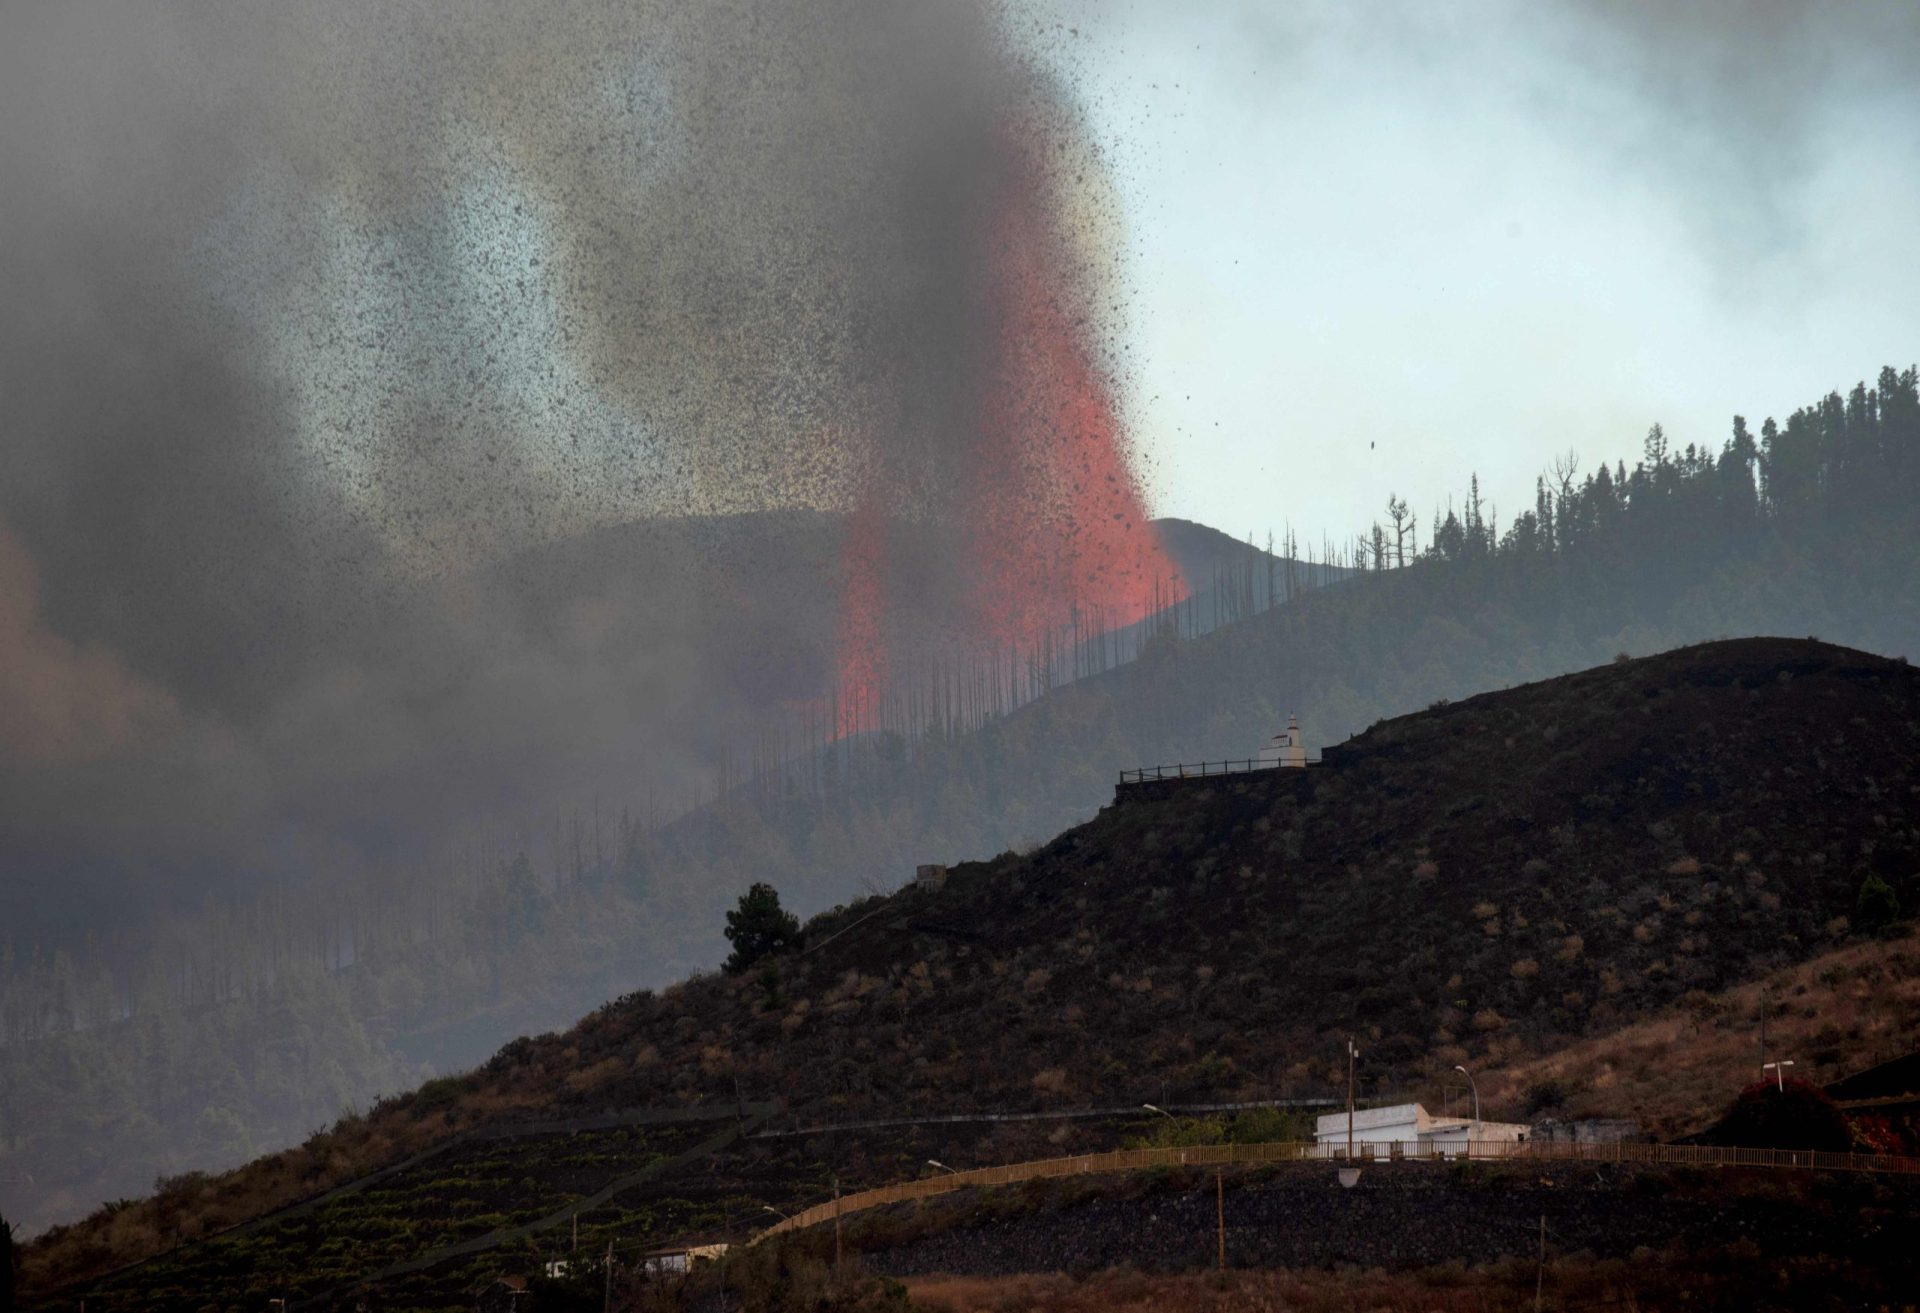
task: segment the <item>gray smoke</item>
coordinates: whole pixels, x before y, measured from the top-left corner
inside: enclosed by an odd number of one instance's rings
[[[8,468],[0,490],[0,822],[12,908],[84,917],[128,884],[157,900],[194,899],[228,878],[412,860],[438,832],[613,790],[681,792],[768,706],[821,692],[831,654],[838,528],[815,513],[847,510],[879,483],[897,516],[938,519],[942,493],[972,469],[986,204],[1009,117],[1059,125],[1058,97],[1009,50],[990,7],[835,0],[444,5],[332,0],[285,10],[240,3],[10,6],[0,50],[0,370]]]

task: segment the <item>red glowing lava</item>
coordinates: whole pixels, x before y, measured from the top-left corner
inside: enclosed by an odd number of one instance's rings
[[[983,575],[976,610],[983,637],[1003,645],[1026,645],[1077,610],[1107,629],[1131,624],[1150,613],[1155,600],[1178,600],[1185,587],[1148,521],[1123,440],[1109,381],[1094,363],[1091,312],[1076,278],[1072,235],[1063,231],[1050,177],[1037,153],[1047,137],[1016,124],[1001,135],[1004,162],[991,235],[988,305],[991,358],[981,413],[980,455],[969,518]]]
[[[1127,452],[1110,382],[1096,360],[1098,326],[1075,243],[1044,155],[1050,139],[1044,129],[1014,121],[999,134],[998,184],[985,224],[978,326],[981,347],[967,473],[951,493],[950,509],[962,528],[956,539],[966,559],[951,563],[960,581],[962,643],[976,652],[1025,660],[1055,635],[1120,629],[1185,596],[1186,586],[1151,526]],[[838,632],[838,687],[834,723],[841,737],[880,727],[888,680],[888,488],[866,488],[842,549],[845,581]]]

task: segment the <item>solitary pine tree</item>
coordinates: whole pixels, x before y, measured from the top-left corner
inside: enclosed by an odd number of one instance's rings
[[[731,974],[741,974],[767,954],[797,943],[800,937],[800,927],[796,917],[782,909],[777,891],[766,883],[755,883],[740,899],[736,909],[727,913],[725,935],[734,948],[724,968]]]
[[[0,1313],[14,1313],[16,1306],[15,1296],[16,1288],[13,1233],[10,1223],[0,1216]]]

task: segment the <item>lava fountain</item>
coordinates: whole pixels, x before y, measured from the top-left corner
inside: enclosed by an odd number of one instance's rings
[[[1063,194],[1059,129],[1031,116],[1005,118],[998,130],[975,246],[970,347],[954,367],[972,371],[964,391],[967,461],[956,472],[961,485],[943,490],[943,512],[957,521],[949,538],[964,582],[947,632],[963,658],[1043,662],[1055,638],[1124,629],[1186,594],[1185,584],[1148,518],[1110,378],[1098,356],[1105,321],[1094,302],[1097,280]],[[844,542],[835,726],[841,736],[875,729],[889,694],[890,646],[899,641],[900,571],[889,568],[890,522],[909,495],[882,474],[864,486]]]

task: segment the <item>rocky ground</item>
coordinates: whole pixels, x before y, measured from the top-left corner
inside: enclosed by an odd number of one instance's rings
[[[1408,1163],[1367,1168],[1352,1190],[1340,1187],[1329,1164],[1293,1165],[1224,1179],[1226,1259],[1231,1268],[1323,1269],[1343,1266],[1405,1270],[1539,1257],[1544,1219],[1546,1255],[1617,1259],[1655,1253],[1710,1253],[1752,1248],[1771,1257],[1843,1255],[1920,1290],[1920,1267],[1909,1241],[1920,1218],[1920,1181],[1890,1181],[1862,1176],[1541,1165],[1523,1168]],[[1121,1267],[1162,1274],[1208,1268],[1217,1263],[1216,1190],[1211,1174],[1193,1173],[1086,1197],[1061,1197],[1062,1186],[1023,1197],[997,1191],[880,1220],[860,1248],[869,1270],[901,1278],[939,1273],[985,1276],[1049,1272],[1090,1274]]]

